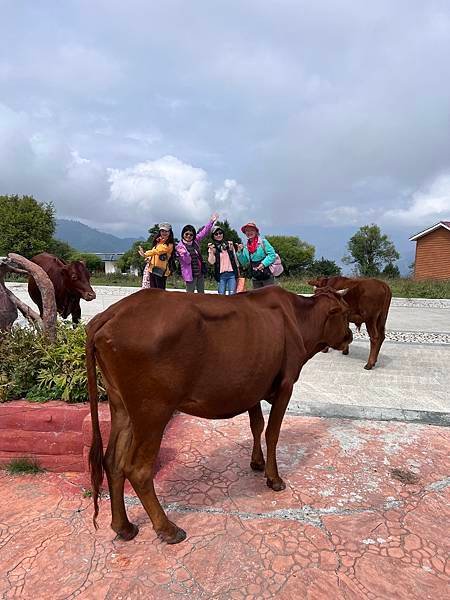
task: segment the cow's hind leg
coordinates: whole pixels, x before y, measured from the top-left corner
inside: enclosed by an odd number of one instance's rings
[[[285,489],[286,485],[279,475],[277,466],[276,455],[276,448],[282,421],[292,393],[293,385],[291,381],[284,379],[281,383],[276,393],[275,398],[272,403],[269,419],[265,434],[267,447],[267,459],[265,471],[267,481],[267,485],[275,491],[280,491]]]
[[[369,356],[368,361],[364,367],[367,370],[371,370],[375,366],[377,359],[378,354],[381,344],[384,339],[384,332],[381,340],[381,334],[377,326],[377,316],[373,319],[368,319],[366,322],[366,328],[369,335],[370,341],[370,352]]]
[[[262,471],[264,470],[265,464],[261,446],[261,436],[264,429],[264,418],[262,412],[260,402],[248,411],[250,419],[250,425],[253,437],[253,447],[250,465],[253,470]]]
[[[125,410],[119,410],[111,403],[111,414],[112,412],[111,426],[111,432],[104,460],[105,471],[107,476],[110,496],[112,517],[111,528],[116,532],[118,537],[126,541],[133,539],[138,534],[138,527],[130,522],[126,512],[124,500],[124,483],[125,479],[124,470],[124,462],[132,437],[132,432],[129,418]],[[113,395],[110,389],[108,395],[111,402],[113,401]],[[121,403],[120,397],[118,400]]]
[[[164,429],[172,414],[171,410],[168,414],[158,413],[150,416],[147,411],[144,415],[135,415],[142,425],[142,431],[137,424],[133,433],[133,441],[128,455],[125,473],[137,494],[151,520],[158,537],[167,543],[174,544],[183,541],[186,537],[186,532],[177,526],[168,519],[161,506],[155,493],[153,481],[154,469],[154,464],[158,454]]]

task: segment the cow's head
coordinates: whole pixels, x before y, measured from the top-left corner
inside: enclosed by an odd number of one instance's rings
[[[322,288],[327,286],[328,278],[326,277],[317,277],[319,278],[312,279],[307,281],[308,285],[309,285],[315,288]]]
[[[90,301],[96,298],[96,295],[90,284],[90,275],[83,261],[77,260],[67,264],[62,267],[62,272],[64,284],[65,287],[70,293],[78,295],[86,301]]]
[[[348,290],[343,290],[337,291],[329,287],[318,287],[315,292],[314,297],[322,298],[322,304],[323,308],[326,312],[326,316],[320,342],[325,345],[341,351],[346,350],[353,339],[352,333],[349,327],[349,320],[350,310],[348,305],[343,298]]]

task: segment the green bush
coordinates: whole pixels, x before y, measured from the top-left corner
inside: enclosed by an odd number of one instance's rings
[[[83,326],[74,327],[68,322],[58,322],[56,342],[52,345],[39,331],[29,328],[13,327],[11,331],[3,334],[0,344],[0,400],[4,401],[24,397],[31,401],[40,402],[50,400],[62,400],[70,403],[86,401],[88,397],[87,386],[87,375],[85,365],[85,344],[86,334]],[[104,396],[105,392],[99,373],[98,382],[100,395]]]
[[[37,460],[33,458],[22,457],[13,459],[2,467],[11,475],[34,474],[39,474],[45,472],[45,469],[42,468]]]

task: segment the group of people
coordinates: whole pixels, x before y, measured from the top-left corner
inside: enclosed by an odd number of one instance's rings
[[[278,258],[273,247],[268,240],[261,236],[259,229],[254,222],[249,222],[242,226],[241,230],[247,238],[247,244],[236,244],[224,238],[225,232],[219,225],[215,225],[219,215],[213,214],[209,222],[197,231],[193,225],[185,225],[181,232],[181,241],[175,246],[172,225],[164,222],[159,224],[159,232],[154,237],[151,250],[145,251],[140,245],[139,254],[146,259],[142,287],[166,289],[167,278],[175,270],[175,258],[178,258],[187,292],[204,293],[207,267],[200,250],[200,242],[209,235],[212,241],[208,245],[208,263],[214,266],[214,276],[218,284],[218,294],[234,294],[237,290],[238,281],[241,277],[241,269],[247,269],[253,288],[264,287],[276,283],[271,268]]]

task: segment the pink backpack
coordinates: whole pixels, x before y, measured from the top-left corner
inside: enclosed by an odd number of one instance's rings
[[[276,253],[276,257],[274,262],[270,265],[269,264],[269,269],[274,277],[278,277],[279,276],[283,273],[284,269],[283,265],[282,264],[281,259],[278,253]],[[264,239],[260,237],[260,244],[265,254],[267,255],[267,254],[264,243]]]

